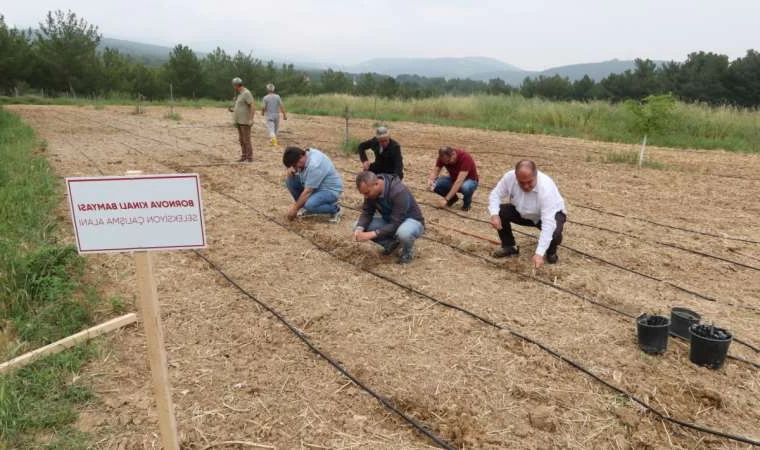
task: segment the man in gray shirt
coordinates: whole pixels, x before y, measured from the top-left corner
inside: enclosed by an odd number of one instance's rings
[[[270,140],[270,144],[274,146],[278,146],[277,135],[279,128],[279,117],[281,111],[284,120],[287,120],[286,110],[279,95],[274,93],[275,89],[274,85],[270,83],[266,86],[268,93],[263,99],[264,106],[262,110],[262,114],[265,118],[265,123],[269,133]]]

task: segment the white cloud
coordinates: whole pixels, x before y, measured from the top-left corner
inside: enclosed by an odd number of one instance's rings
[[[220,3],[197,0],[141,0],[119,1],[69,0],[65,6],[99,27],[104,35],[167,45],[182,43],[208,50],[218,45],[228,49],[254,50],[254,54],[279,54],[340,63],[352,63],[374,57],[455,56],[491,56],[528,69],[616,58],[649,57],[655,59],[683,59],[690,51],[707,50],[725,53],[733,58],[744,54],[747,48],[758,47],[755,21],[760,15],[760,3],[756,0],[723,0],[719,6],[713,1],[687,0],[640,0],[636,2],[614,2],[606,0],[562,1],[432,0],[340,1],[286,0],[271,3],[232,1]],[[24,26],[35,26],[49,10],[61,8],[59,1],[38,0],[34,2],[13,1],[3,7],[8,23]]]

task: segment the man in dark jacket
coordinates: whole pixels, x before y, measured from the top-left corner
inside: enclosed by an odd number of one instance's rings
[[[361,242],[371,240],[382,246],[384,255],[391,255],[398,246],[402,244],[402,253],[397,261],[401,264],[408,264],[413,258],[413,248],[415,240],[421,236],[424,231],[424,219],[417,203],[409,190],[398,177],[388,174],[377,175],[369,171],[363,171],[356,176],[356,187],[365,198],[360,217],[354,228],[354,240]],[[380,216],[375,216],[376,211]]]
[[[403,160],[399,143],[391,138],[387,127],[382,126],[377,128],[375,137],[359,144],[358,150],[363,170],[372,172],[376,174],[395,174],[399,179],[403,179]],[[371,150],[374,155],[374,162],[370,161],[365,150]]]

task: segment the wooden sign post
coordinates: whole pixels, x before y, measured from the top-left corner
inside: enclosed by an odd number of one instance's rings
[[[158,410],[160,433],[164,450],[179,450],[179,442],[168,371],[168,363],[165,349],[156,282],[153,273],[153,255],[146,251],[139,251],[134,253],[136,270],[136,279],[138,290],[138,309],[140,310],[147,343],[147,347],[153,387]],[[127,171],[125,175],[142,175],[142,171]]]
[[[66,178],[78,251],[82,253],[115,252],[133,251],[135,259],[139,309],[145,333],[154,394],[156,399],[163,450],[179,450],[178,432],[174,412],[156,283],[154,278],[153,255],[149,251],[198,248],[205,248],[206,242],[201,203],[199,178],[197,174],[143,175],[141,171],[129,171],[122,177]]]
[[[149,361],[152,377],[152,382],[157,405],[162,442],[164,450],[179,450],[179,445],[176,422],[171,394],[171,387],[168,374],[167,359],[164,343],[162,325],[158,301],[157,288],[153,274],[153,255],[145,251],[135,252],[139,307],[146,337]]]

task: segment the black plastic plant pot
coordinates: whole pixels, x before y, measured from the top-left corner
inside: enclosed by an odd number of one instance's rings
[[[710,325],[699,324],[695,324],[690,327],[691,340],[690,351],[690,360],[695,364],[713,369],[720,369],[724,363],[733,337],[731,333],[724,329]]]
[[[690,340],[690,335],[689,328],[694,324],[698,323],[701,318],[700,314],[686,308],[678,307],[673,307],[671,310],[671,318],[670,333],[683,339]]]
[[[667,347],[669,332],[670,321],[667,317],[655,315],[643,314],[637,318],[638,343],[641,350],[649,354],[660,354],[664,353]]]

